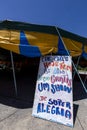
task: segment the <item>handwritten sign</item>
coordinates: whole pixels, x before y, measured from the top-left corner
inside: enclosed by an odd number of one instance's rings
[[[32,115],[36,117],[37,117],[48,120],[55,122],[56,122],[67,125],[72,127],[73,125],[73,111],[72,94],[72,70],[71,57],[69,56],[44,56],[46,57],[41,57],[40,62],[39,69],[36,86],[35,97],[34,102]]]

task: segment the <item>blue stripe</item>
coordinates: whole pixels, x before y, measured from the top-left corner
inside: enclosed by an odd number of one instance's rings
[[[82,49],[82,55],[81,56],[85,58],[86,60],[87,58],[87,54],[84,49],[85,46],[83,44]]]
[[[58,54],[61,55],[68,55],[69,53],[68,54],[69,51],[65,49],[65,47],[60,37],[59,36],[58,45]]]
[[[30,45],[23,31],[21,31],[20,34],[20,46],[19,44],[20,54],[21,54],[28,57],[37,57],[41,56],[41,53],[38,47],[36,46],[34,46]]]
[[[82,53],[82,58],[83,56],[86,60],[87,58],[87,54],[84,50]]]

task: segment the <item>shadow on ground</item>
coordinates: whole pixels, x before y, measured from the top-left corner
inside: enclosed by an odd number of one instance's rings
[[[74,115],[73,120],[74,125],[76,120],[76,119],[79,106],[80,105],[74,104],[73,105],[73,117]]]

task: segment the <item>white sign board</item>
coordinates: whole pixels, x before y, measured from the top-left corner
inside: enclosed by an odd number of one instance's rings
[[[36,117],[37,117],[59,123],[64,124],[68,126],[73,126],[73,113],[72,92],[72,68],[71,57],[69,56],[44,56],[46,57],[41,57],[40,62],[39,69],[36,86],[35,97],[34,102],[32,115]]]

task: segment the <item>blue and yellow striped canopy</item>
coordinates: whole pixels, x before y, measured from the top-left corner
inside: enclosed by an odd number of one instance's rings
[[[9,21],[5,20],[7,21],[1,21],[0,24],[0,48],[3,48],[9,50],[18,54],[20,54],[29,57],[38,57],[49,54],[62,54],[62,55],[67,53],[68,51],[70,55],[74,57],[75,56],[83,55],[87,57],[87,38],[82,37],[78,35],[72,33],[59,28],[54,26],[38,25],[27,23],[20,22],[14,21]],[[58,34],[57,30],[59,31],[60,35]],[[60,39],[62,38],[62,40]],[[66,50],[67,48],[67,52]],[[61,36],[61,38],[60,37]]]

